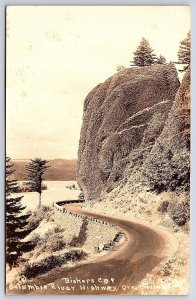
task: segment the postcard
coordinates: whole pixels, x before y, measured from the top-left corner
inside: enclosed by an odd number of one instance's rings
[[[190,67],[191,41],[190,10],[189,6],[8,6],[6,12],[6,195],[6,294],[13,295],[179,295],[189,295],[190,186]]]

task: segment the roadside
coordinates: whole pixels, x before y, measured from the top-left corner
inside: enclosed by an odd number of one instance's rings
[[[157,230],[163,230],[165,236],[169,237],[168,247],[164,250],[167,257],[159,266],[154,269],[153,273],[155,276],[157,282],[159,282],[159,278],[164,279],[165,285],[163,291],[166,294],[187,294],[189,291],[189,274],[189,263],[190,242],[189,233],[190,235],[189,220],[184,226],[178,226],[172,219],[171,212],[163,206],[166,204],[172,206],[173,211],[178,213],[182,218],[186,218],[186,211],[178,212],[178,205],[186,201],[189,196],[186,192],[179,195],[173,192],[165,192],[158,195],[149,191],[142,190],[140,186],[132,187],[128,185],[123,187],[119,187],[115,189],[99,202],[93,203],[91,202],[85,203],[85,209],[89,211],[105,214],[106,211],[111,216],[115,216],[119,218],[130,220],[151,226]],[[148,294],[148,291],[143,290],[142,294]],[[178,243],[178,248],[175,247]]]
[[[102,257],[98,257],[94,262],[87,262],[74,267],[65,267],[57,268],[51,272],[35,279],[33,284],[41,284],[48,285],[52,282],[56,286],[61,286],[62,282],[62,278],[81,278],[85,281],[89,278],[92,278],[97,283],[99,278],[114,278],[115,287],[114,294],[142,294],[145,289],[139,287],[143,280],[147,276],[154,278],[153,270],[166,258],[165,249],[174,247],[174,241],[169,238],[169,234],[162,230],[154,228],[151,226],[117,218],[96,214],[92,212],[87,212],[83,210],[78,206],[69,206],[69,209],[79,213],[106,221],[114,224],[120,228],[125,233],[126,239],[122,246]],[[89,289],[80,290],[80,286],[78,284],[73,291],[46,290],[32,291],[29,293],[37,294],[94,294],[106,294],[110,292],[107,290],[103,292],[102,288],[93,291],[93,285],[90,285]],[[159,288],[154,292],[158,294],[165,293]],[[134,288],[130,292],[130,286]],[[24,293],[28,293],[30,292],[25,290]]]

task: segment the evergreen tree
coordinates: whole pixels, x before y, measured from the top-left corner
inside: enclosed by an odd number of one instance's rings
[[[40,158],[35,158],[34,160],[30,160],[32,161],[27,165],[26,170],[27,177],[29,181],[27,183],[32,191],[38,192],[39,194],[39,208],[41,205],[41,201],[42,187],[42,183],[44,179],[43,176],[45,172],[49,167],[47,164],[48,164],[48,162],[47,160],[43,160]]]
[[[143,38],[142,39],[139,45],[134,53],[133,62],[131,62],[134,66],[138,66],[142,67],[145,66],[149,66],[155,63],[157,58],[155,54],[153,53],[154,51],[150,46],[150,45],[147,39]]]
[[[190,65],[191,53],[191,35],[190,31],[189,31],[186,38],[180,42],[180,44],[178,54],[178,62],[179,64],[183,64],[185,65],[183,69],[180,71],[185,71],[189,66]]]
[[[26,207],[22,206],[21,200],[24,196],[15,197],[11,194],[18,188],[16,180],[11,179],[14,172],[10,157],[6,157],[6,260],[10,267],[16,266],[18,259],[24,251],[26,251],[29,246],[29,242],[23,242],[22,239],[28,235],[32,231],[27,228],[28,222],[29,214],[22,215],[22,213],[25,208]]]
[[[166,64],[166,58],[162,55],[160,55],[157,60],[156,63],[159,64]]]

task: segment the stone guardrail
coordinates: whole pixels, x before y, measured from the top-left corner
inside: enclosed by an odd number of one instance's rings
[[[76,213],[72,213],[74,212],[69,211],[64,207],[62,207],[63,204],[76,203],[84,202],[85,201],[72,200],[68,200],[66,201],[62,201],[54,202],[53,205],[54,209],[55,209],[63,214],[68,214],[73,216],[77,218],[85,219],[91,222],[100,223],[98,224],[106,225],[112,227],[117,227],[117,226],[111,223],[93,217],[89,217],[82,214]]]

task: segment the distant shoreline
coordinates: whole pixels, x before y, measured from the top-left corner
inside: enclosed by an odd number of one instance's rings
[[[68,160],[66,159],[55,159],[51,160],[47,160],[49,161],[50,168],[45,172],[45,176],[44,177],[46,181],[76,181],[77,164],[77,160],[75,159]],[[20,181],[24,181],[27,180],[26,173],[26,166],[30,160],[26,159],[12,159],[11,161],[13,162],[15,171],[12,177],[16,180]]]
[[[75,161],[76,160],[77,162],[77,158],[69,158],[71,159],[63,158],[53,158],[55,159],[48,158],[44,158],[43,156],[43,159],[45,159],[49,161],[59,160],[68,161]],[[27,158],[29,159],[23,158],[13,158],[10,160],[15,161],[29,161],[33,158]]]

